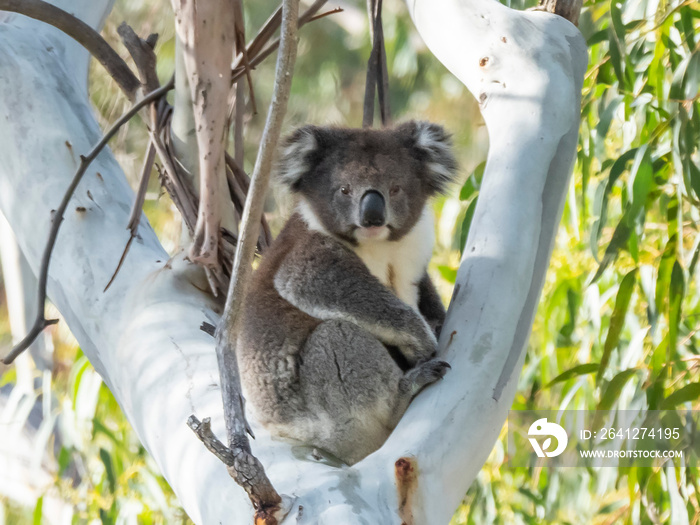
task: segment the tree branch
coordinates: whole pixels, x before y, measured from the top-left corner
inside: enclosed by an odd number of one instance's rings
[[[59,8],[42,0],[0,0],[0,10],[14,12],[41,21],[59,29],[75,40],[88,50],[96,60],[102,64],[110,75],[117,83],[130,101],[135,101],[137,91],[140,87],[140,83],[136,77],[124,61],[117,53],[102,37],[97,31],[81,20]]]
[[[37,306],[38,310],[34,324],[25,338],[16,345],[2,361],[5,364],[9,364],[28,347],[47,326],[55,324],[58,320],[46,320],[45,315],[45,305],[47,294],[47,283],[50,260],[64,215],[71,198],[87,169],[92,162],[121,127],[140,111],[144,107],[165,94],[173,87],[172,79],[168,84],[148,94],[136,103],[113,124],[88,154],[80,157],[80,164],[59,206],[53,214],[50,232],[43,254],[39,273]]]
[[[226,288],[226,277],[219,251],[222,227],[235,234],[237,227],[236,220],[232,204],[228,196],[228,185],[226,177],[225,151],[228,122],[227,106],[231,82],[229,74],[235,40],[235,14],[234,3],[227,0],[213,0],[206,2],[171,0],[176,13],[176,30],[184,48],[184,64],[188,79],[193,106],[199,163],[199,200],[196,223],[188,257],[204,267],[212,292],[216,295]]]

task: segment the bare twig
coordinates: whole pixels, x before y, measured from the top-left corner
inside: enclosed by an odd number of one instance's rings
[[[149,180],[152,169],[154,164],[156,151],[152,142],[148,147],[141,173],[140,182],[131,211],[129,220],[126,228],[130,231],[130,236],[124,249],[114,273],[105,287],[104,292],[108,290],[118,274],[125,260],[133,240],[137,235]]]
[[[243,82],[239,81],[234,84],[235,88],[235,100],[229,112],[233,111],[233,128],[234,150],[234,157],[237,163],[242,166],[244,162],[244,127],[245,105],[245,90]],[[253,114],[257,113],[252,82],[250,65],[245,42],[244,17],[241,0],[235,0],[234,5],[236,13],[235,20],[236,36],[234,54],[242,53],[245,68],[246,66],[247,77],[251,99],[251,103]],[[231,113],[228,118],[231,120]]]
[[[243,83],[239,81],[235,83],[236,89],[236,95],[234,105],[234,121],[233,125],[234,131],[234,157],[237,163],[243,166],[244,158],[244,128],[245,106],[245,91]]]
[[[188,426],[193,430],[209,451],[213,453],[218,458],[228,467],[234,467],[235,459],[234,453],[215,436],[210,426],[211,418],[205,418],[200,422],[196,416],[192,415],[187,420]]]
[[[256,67],[278,48],[280,44],[280,38],[274,40],[266,46],[265,45],[273,35],[280,23],[281,19],[278,14],[282,11],[278,9],[268,20],[258,34],[247,47],[250,64],[251,69]],[[317,0],[298,18],[298,28],[315,19],[315,15],[328,0]],[[232,81],[234,82],[240,78],[245,72],[242,55],[238,54],[232,65]],[[327,14],[343,11],[340,9]]]
[[[377,45],[379,48],[379,60],[378,69],[377,92],[379,104],[381,122],[384,127],[389,126],[391,122],[391,114],[389,96],[388,71],[385,42],[384,40],[382,16],[382,0],[378,0],[378,10],[376,16],[375,32],[378,36]]]
[[[133,102],[136,98],[136,93],[140,86],[139,81],[124,61],[99,33],[80,19],[53,5],[41,0],[0,0],[0,10],[15,12],[51,25],[65,33],[86,48],[105,68],[110,75],[118,84],[129,100]]]
[[[257,107],[252,79],[248,53],[246,48],[245,37],[244,11],[242,4],[242,0],[233,0],[234,16],[235,46],[234,52],[241,54],[246,71],[246,75],[249,88],[250,98],[253,114],[257,114]],[[239,94],[240,100],[243,101],[243,89],[239,89]]]
[[[390,110],[388,96],[388,72],[382,24],[382,0],[368,0],[367,4],[370,21],[370,31],[373,43],[371,53],[368,60],[364,102],[363,107],[363,127],[371,127],[374,121],[375,101],[375,92],[379,101],[381,124],[386,127],[390,122]]]
[[[141,78],[141,83],[144,85],[147,92],[152,91],[158,87],[160,83],[156,71],[156,56],[154,50],[158,38],[158,34],[152,34],[145,40],[140,38],[131,27],[123,21],[118,27],[117,31],[123,42],[133,59]]]
[[[118,130],[144,107],[165,94],[173,87],[172,79],[168,84],[148,94],[136,103],[112,125],[99,141],[86,156],[80,156],[81,162],[60,204],[53,214],[49,236],[42,257],[39,274],[37,306],[38,310],[34,324],[26,337],[16,345],[2,361],[5,364],[10,364],[22,352],[27,349],[44,328],[51,324],[55,324],[56,320],[46,320],[44,307],[47,295],[47,285],[49,266],[52,253],[64,215],[70,200],[88,167]]]
[[[338,7],[331,10],[312,17],[307,21],[311,22],[316,21],[331,15],[340,13],[344,11],[343,8]]]
[[[250,180],[247,174],[239,163],[227,153],[226,155],[227,171],[227,175],[232,198],[237,208],[239,207],[239,201],[241,211],[245,204],[246,197],[250,184]],[[272,243],[272,237],[268,223],[263,213],[261,217],[261,230],[258,242],[258,251],[262,252]]]

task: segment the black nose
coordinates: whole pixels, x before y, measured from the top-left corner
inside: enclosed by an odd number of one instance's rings
[[[361,227],[383,226],[385,222],[385,202],[383,197],[379,192],[372,190],[365,192],[360,203],[360,213]]]

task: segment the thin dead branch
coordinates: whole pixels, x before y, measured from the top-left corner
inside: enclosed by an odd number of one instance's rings
[[[364,102],[363,107],[363,128],[372,127],[374,121],[375,103],[375,92],[379,101],[380,117],[383,127],[390,124],[390,109],[388,95],[388,71],[382,23],[382,0],[368,0],[367,3],[370,22],[370,33],[373,41],[372,48],[368,61]]]
[[[76,189],[89,166],[119,129],[144,107],[166,94],[174,86],[172,79],[168,84],[149,93],[136,103],[114,123],[86,156],[80,156],[80,164],[58,207],[52,215],[52,221],[48,239],[43,252],[39,273],[37,307],[38,309],[34,324],[25,338],[16,345],[2,361],[5,365],[12,363],[16,357],[29,347],[39,334],[48,326],[57,322],[56,320],[46,320],[45,315],[45,305],[47,294],[47,285],[50,260],[67,207]]]
[[[151,172],[154,164],[156,151],[155,146],[151,143],[148,148],[141,171],[141,175],[139,185],[131,211],[129,220],[126,228],[130,231],[130,236],[124,249],[117,266],[112,276],[104,289],[104,293],[108,290],[118,274],[125,260],[133,240],[137,235],[146,195]]]
[[[135,102],[137,90],[141,87],[139,81],[124,61],[108,43],[104,40],[100,34],[82,20],[51,4],[41,0],[0,0],[0,10],[18,13],[51,25],[60,30],[75,40],[88,50],[105,68],[131,102]]]
[[[281,18],[279,17],[280,9],[278,9],[268,20],[253,40],[247,47],[247,50],[250,63],[250,69],[253,69],[263,61],[279,47],[281,39],[277,38],[268,44],[270,40],[279,26]],[[314,19],[316,14],[328,0],[317,0],[299,17],[298,26],[300,28]],[[245,69],[242,54],[238,53],[232,65],[232,81],[235,82],[245,74]],[[341,8],[327,14],[332,14],[338,12],[343,12]]]
[[[145,40],[140,38],[131,27],[123,21],[116,30],[121,38],[122,42],[129,52],[138,70],[141,82],[147,92],[157,89],[160,83],[157,75],[156,68],[157,61],[154,49],[158,38],[158,34],[152,34]]]
[[[331,15],[336,14],[343,12],[342,8],[338,7],[338,8],[333,9],[324,13],[319,14],[312,17],[307,21],[311,22],[316,21]]]
[[[234,51],[236,54],[240,53],[242,57],[243,63],[246,69],[246,76],[249,88],[250,98],[253,114],[257,114],[257,107],[251,74],[251,70],[248,53],[246,48],[245,35],[245,27],[244,12],[242,4],[242,0],[233,0],[234,18],[235,44]],[[243,89],[240,88],[238,100],[243,100]]]

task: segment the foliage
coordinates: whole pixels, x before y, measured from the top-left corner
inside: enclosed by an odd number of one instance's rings
[[[574,409],[682,406],[698,407],[698,319],[700,309],[696,267],[700,256],[700,195],[698,85],[700,81],[700,10],[690,1],[627,0],[623,3],[593,0],[585,4],[579,25],[589,44],[590,62],[584,86],[581,129],[576,167],[513,409]],[[121,413],[115,401],[64,328],[53,330],[56,361],[51,380],[52,412],[60,424],[46,448],[54,481],[32,508],[0,504],[8,523],[29,523],[55,497],[74,508],[73,522],[136,523],[187,522],[172,494]],[[453,524],[512,523],[661,523],[677,517],[680,509],[691,518],[700,514],[700,490],[696,455],[669,469],[584,469],[508,468],[501,438],[454,518]],[[432,270],[445,300],[449,297],[478,197],[488,140],[474,100],[421,43],[401,1],[385,3],[385,24],[392,110],[398,119],[419,118],[441,122],[452,131],[466,181],[452,196],[436,203],[438,239]],[[302,123],[360,125],[365,66],[370,51],[364,2],[344,4],[345,12],[310,24],[302,30],[287,129]],[[174,41],[169,2],[118,1],[103,33],[119,49],[115,27],[124,19],[141,34],[161,33],[157,50],[161,79],[173,71]],[[145,211],[168,250],[175,250],[180,230],[177,216],[153,177]],[[252,165],[271,92],[273,72],[271,58],[253,73],[260,115],[250,115],[247,127],[246,168]],[[93,65],[91,77],[92,99],[103,123],[115,120],[127,104],[99,66]],[[146,134],[143,123],[135,121],[111,144],[132,183],[139,170]],[[246,2],[246,30],[250,36],[274,8],[274,3]],[[269,205],[270,222],[278,227],[286,213],[284,200],[275,195],[278,206]],[[0,304],[0,344],[6,345],[9,330],[5,308]],[[0,370],[0,385],[17,381],[12,371]],[[528,7],[521,0],[512,7]]]
[[[579,25],[588,42],[590,61],[583,92],[581,129],[573,184],[566,206],[513,409],[570,409],[698,407],[698,334],[700,310],[696,268],[700,251],[700,175],[698,149],[700,142],[700,48],[698,36],[700,13],[696,2],[611,1],[586,3]],[[692,452],[673,468],[544,469],[538,466],[505,470],[502,439],[452,523],[667,523],[689,523],[683,514],[697,521],[700,513],[698,454]],[[462,248],[478,191],[479,170],[462,187],[462,223],[455,233],[455,245]]]

